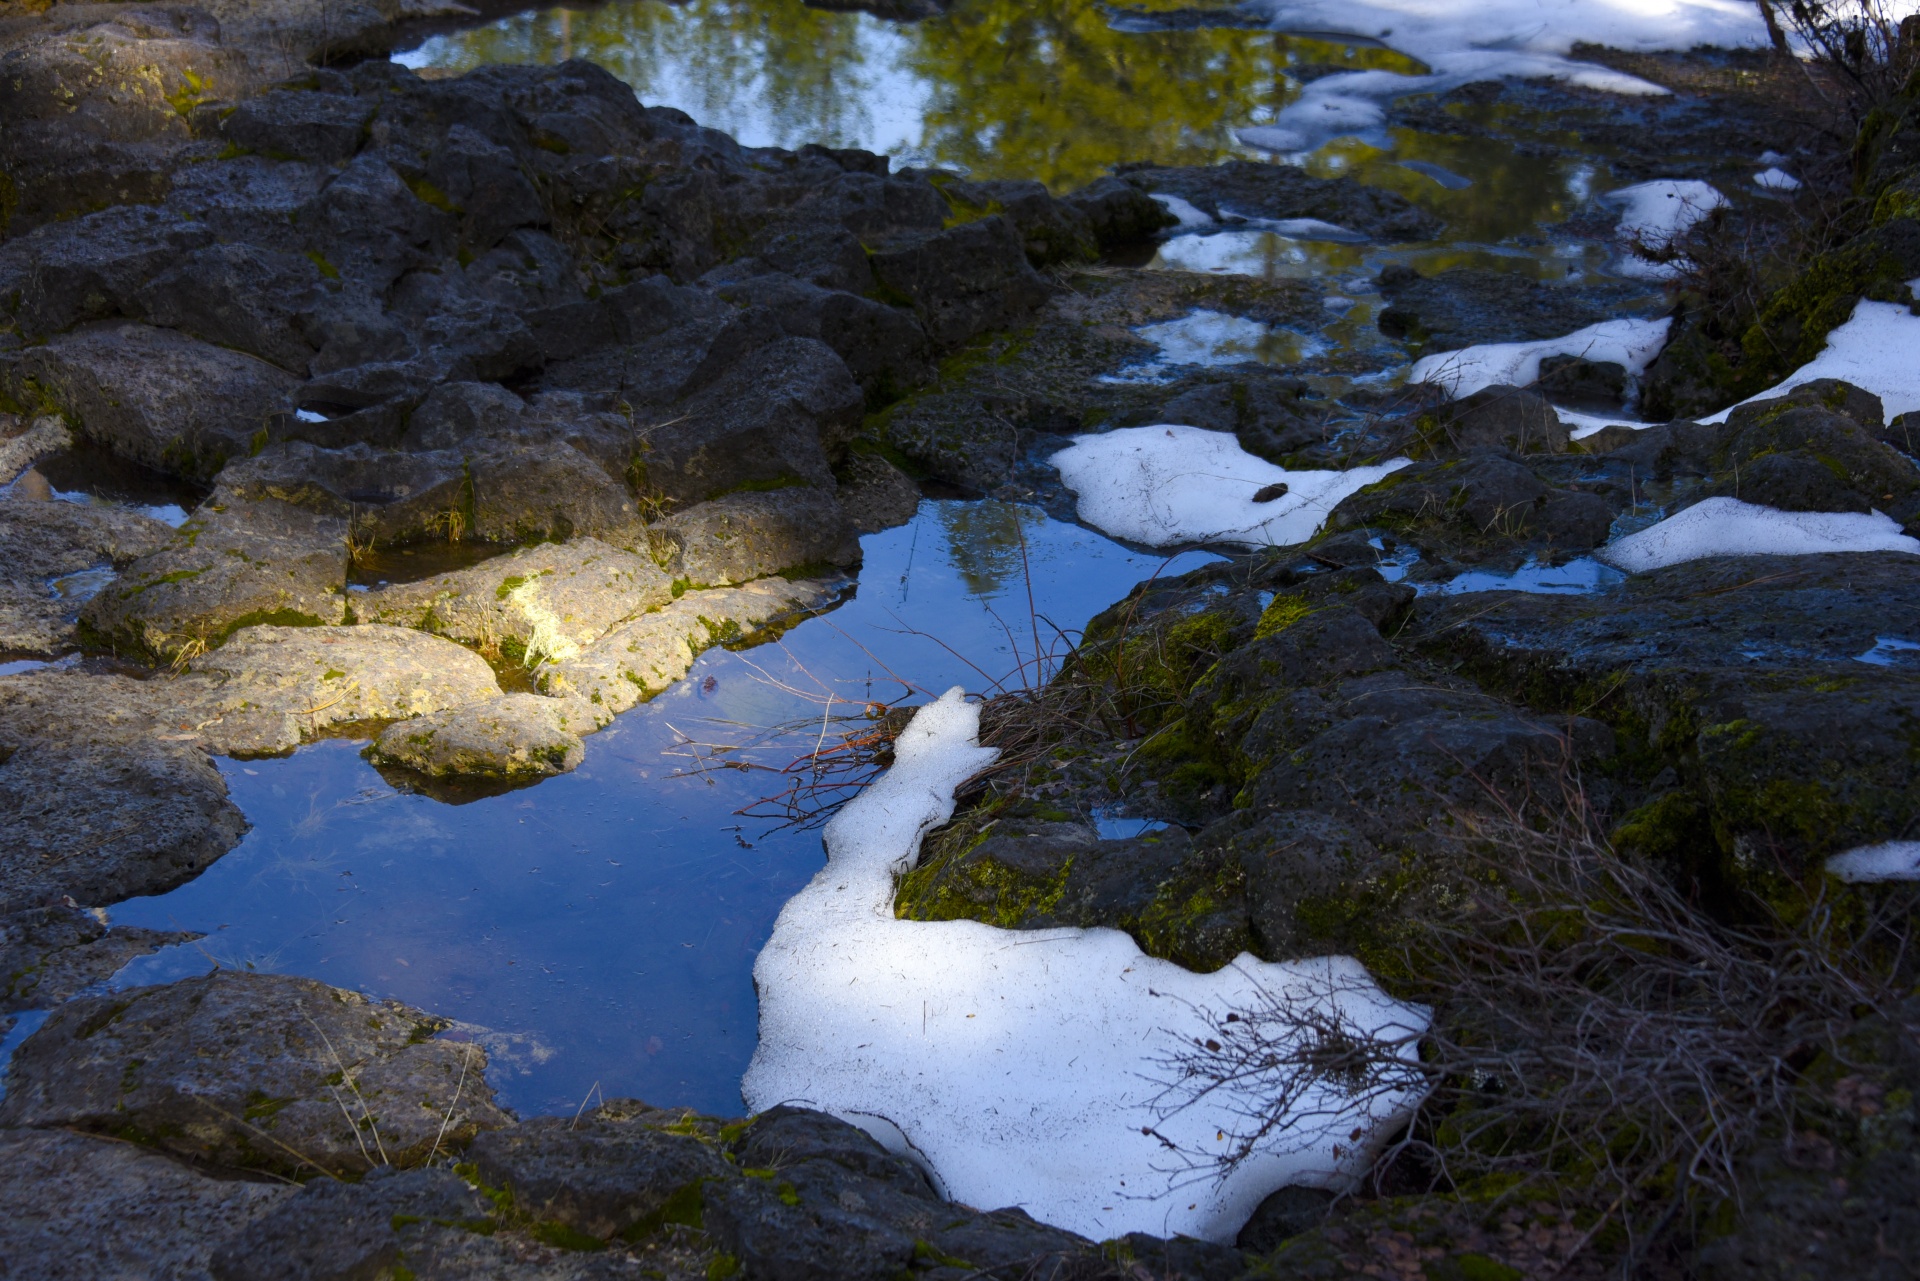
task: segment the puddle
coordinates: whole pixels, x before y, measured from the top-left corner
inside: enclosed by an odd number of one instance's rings
[[[1590,594],[1604,591],[1627,579],[1628,575],[1591,557],[1579,557],[1556,566],[1543,565],[1531,558],[1517,570],[1506,574],[1478,570],[1464,572],[1445,582],[1416,584],[1416,590],[1423,595],[1440,595],[1509,590],[1540,594]]]
[[[193,508],[205,497],[206,490],[83,443],[43,458],[6,487],[0,493],[25,493],[37,489],[36,480],[43,481],[52,499],[83,504],[102,503],[128,507],[175,527],[184,523]]]
[[[780,788],[780,775],[726,768],[681,777],[697,761],[687,741],[740,744],[758,727],[802,720],[804,731],[759,750],[725,756],[780,767],[816,743],[824,705],[791,690],[834,694],[836,717],[902,694],[888,671],[908,674],[936,693],[957,682],[976,690],[1046,647],[1056,628],[1070,632],[1152,573],[1177,574],[1217,558],[1188,552],[1168,562],[1031,510],[994,502],[926,501],[911,525],[868,537],[857,596],[835,612],[796,625],[777,644],[704,654],[687,679],[588,740],[584,766],[536,787],[453,806],[389,787],[348,740],[319,741],[284,759],[218,762],[234,797],[254,826],[241,845],[183,888],[113,908],[115,923],[205,931],[207,938],[134,961],[114,981],[121,986],[167,981],[223,964],[296,973],[416,1004],[469,1026],[468,1035],[516,1037],[531,1050],[497,1064],[492,1075],[505,1103],[525,1114],[571,1110],[597,1081],[605,1094],[665,1100],[727,1115],[740,1111],[739,1080],[754,1047],[758,1019],[750,968],[781,907],[823,863],[819,833],[783,830],[733,812]],[[1022,536],[1040,618],[1028,616]]]
[[[93,567],[54,578],[48,584],[50,592],[58,598],[76,607],[90,600],[114,580],[118,573],[110,565]]]
[[[1132,332],[1159,348],[1154,359],[1101,378],[1107,382],[1152,382],[1174,377],[1181,366],[1218,366],[1252,362],[1271,365],[1294,365],[1330,350],[1327,340],[1284,327],[1204,309],[1198,309],[1175,320],[1137,327]]]
[[[360,591],[391,584],[408,583],[468,568],[513,550],[513,545],[471,541],[422,543],[393,548],[356,550],[348,572],[348,589]]]
[[[1128,839],[1167,829],[1170,825],[1165,821],[1135,817],[1107,816],[1096,814],[1093,820],[1102,840],[1117,840]]]
[[[1899,638],[1882,636],[1877,638],[1874,647],[1856,657],[1856,661],[1881,666],[1903,666],[1920,661],[1920,643]]]
[[[23,1011],[10,1016],[0,1015],[0,1026],[5,1028],[4,1035],[0,1035],[0,1100],[5,1098],[5,1075],[13,1054],[22,1042],[42,1025],[49,1015],[50,1011]]]

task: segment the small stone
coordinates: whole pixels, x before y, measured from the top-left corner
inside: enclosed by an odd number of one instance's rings
[[[566,712],[560,700],[527,693],[513,693],[500,698],[395,723],[387,728],[367,753],[376,764],[401,766],[435,777],[453,776],[508,780],[526,780],[567,772],[577,767],[585,752],[580,737],[566,728]]]
[[[1277,482],[1262,487],[1253,495],[1252,502],[1257,503],[1268,503],[1283,497],[1289,492],[1289,485],[1284,482]]]

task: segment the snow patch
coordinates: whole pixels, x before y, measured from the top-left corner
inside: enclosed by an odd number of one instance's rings
[[[1560,338],[1536,341],[1478,345],[1421,358],[1412,368],[1408,381],[1440,385],[1459,398],[1491,385],[1527,386],[1538,380],[1540,360],[1553,355],[1579,356],[1597,362],[1622,364],[1632,376],[1640,375],[1663,347],[1671,321],[1665,317],[1651,320],[1619,319],[1601,322]]]
[[[1312,538],[1341,499],[1410,463],[1404,458],[1349,470],[1289,471],[1243,451],[1233,435],[1189,426],[1165,424],[1116,430],[1082,439],[1051,457],[1065,484],[1076,493],[1080,518],[1114,537],[1154,546],[1194,542],[1228,542],[1250,547],[1294,545]],[[1285,484],[1286,494],[1266,502],[1252,501],[1262,489]]]
[[[1830,857],[1826,862],[1826,869],[1844,881],[1858,883],[1920,880],[1920,841],[1893,841],[1853,849]]]
[[[1777,191],[1792,191],[1800,188],[1803,184],[1796,178],[1777,167],[1771,167],[1753,176],[1754,183],[1763,189]]]
[[[1822,378],[1841,379],[1880,396],[1887,420],[1920,407],[1920,320],[1901,304],[1862,300],[1856,306],[1851,318],[1828,335],[1826,346],[1818,356],[1777,385],[1738,403],[1743,404],[1780,397],[1795,387]],[[1733,407],[1701,420],[1708,423],[1725,422]]]
[[[1153,194],[1151,198],[1162,205],[1178,219],[1180,228],[1194,228],[1214,225],[1215,220],[1209,215],[1181,197],[1164,194]]]
[[[1604,199],[1624,205],[1625,211],[1616,233],[1619,238],[1652,249],[1661,249],[1728,201],[1718,190],[1702,180],[1659,179],[1606,193]],[[1615,267],[1620,274],[1642,279],[1669,279],[1680,275],[1680,264],[1652,262],[1634,252]]]
[[[1595,553],[1600,559],[1630,572],[1643,572],[1709,556],[1732,555],[1791,555],[1836,552],[1894,551],[1920,555],[1920,541],[1901,533],[1901,526],[1883,513],[1784,512],[1726,497],[1708,498],[1648,528],[1616,540]]]
[[[972,921],[904,922],[891,914],[895,873],[914,865],[924,833],[952,816],[954,788],[996,756],[978,745],[979,710],[956,688],[919,711],[895,744],[895,765],[838,814],[825,830],[829,863],[783,910],[753,972],[760,996],[760,1040],[742,1090],[753,1111],[788,1102],[821,1108],[874,1130],[879,1117],[935,1169],[952,1198],[981,1207],[1017,1205],[1039,1219],[1100,1240],[1135,1231],[1229,1241],[1261,1200],[1284,1184],[1347,1188],[1417,1101],[1408,1091],[1356,1101],[1325,1085],[1309,1092],[1287,1141],[1264,1146],[1225,1179],[1175,1177],[1173,1157],[1158,1135],[1192,1152],[1224,1151],[1256,1099],[1225,1090],[1168,1117],[1153,1107],[1157,1055],[1215,1034],[1227,1010],[1260,1008],[1266,993],[1334,1013],[1359,1035],[1405,1036],[1409,1063],[1429,1013],[1389,999],[1356,961],[1341,957],[1274,965],[1244,955],[1215,974],[1199,975],[1142,954],[1126,934],[1111,929],[1006,931]]]

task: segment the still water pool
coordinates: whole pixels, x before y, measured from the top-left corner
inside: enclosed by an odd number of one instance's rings
[[[734,813],[784,785],[773,773],[724,768],[695,773],[697,744],[742,743],[762,728],[803,720],[810,727],[738,757],[780,767],[813,745],[831,694],[837,716],[962,684],[975,691],[1031,660],[1037,628],[1043,650],[1155,572],[1179,573],[1215,558],[1193,551],[1167,561],[1026,508],[994,502],[925,501],[912,524],[867,537],[857,593],[842,607],[792,628],[776,643],[703,655],[687,679],[591,738],[578,771],[526,789],[456,805],[394,788],[360,757],[361,741],[322,740],[281,759],[219,762],[233,797],[254,825],[241,845],[192,882],[164,896],[131,900],[112,909],[114,923],[202,931],[207,937],[136,961],[115,978],[119,987],[167,981],[222,965],[298,974],[408,1002],[452,1019],[488,1049],[501,1101],[524,1114],[573,1110],[590,1090],[731,1114],[740,1112],[739,1081],[755,1046],[757,1011],[750,969],[782,906],[825,862],[819,832],[784,829]]]

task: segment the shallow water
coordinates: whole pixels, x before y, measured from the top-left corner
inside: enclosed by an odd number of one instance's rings
[[[589,739],[583,766],[540,785],[456,806],[395,789],[360,757],[361,742],[323,740],[282,759],[219,762],[234,798],[255,825],[240,847],[181,889],[114,907],[114,923],[205,931],[207,938],[135,961],[114,980],[123,986],[172,980],[220,964],[299,974],[409,1002],[453,1019],[488,1048],[502,1101],[525,1114],[574,1109],[590,1089],[732,1114],[740,1111],[739,1080],[755,1045],[757,1013],[750,969],[782,905],[824,862],[820,836],[734,813],[784,784],[777,774],[724,768],[684,777],[696,761],[686,742],[741,743],[757,728],[801,719],[806,729],[744,757],[779,767],[813,746],[829,692],[840,715],[906,694],[889,669],[935,693],[958,682],[975,691],[1031,659],[1036,629],[1044,652],[1059,628],[1070,633],[1149,574],[1183,572],[1215,558],[1193,551],[1166,561],[1025,508],[990,502],[927,501],[913,524],[868,537],[857,595],[839,609],[791,628],[777,644],[703,655],[687,679]],[[1036,615],[1029,612],[1020,536],[1024,535]]]

